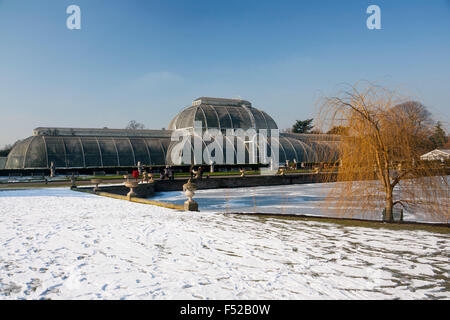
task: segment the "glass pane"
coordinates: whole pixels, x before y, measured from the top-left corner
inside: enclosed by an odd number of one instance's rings
[[[176,125],[178,118],[179,115],[177,114],[178,115],[174,117],[170,122],[168,128],[170,130],[174,130],[176,129]]]
[[[83,137],[82,139],[81,137],[83,149],[84,150],[85,162],[86,167],[100,167],[102,166],[99,148],[99,146],[96,138]]]
[[[6,164],[6,168],[9,169],[14,169],[23,168],[24,166],[24,162],[25,154],[29,144],[30,144],[33,137],[31,137],[17,143],[11,151],[9,155],[8,154],[8,159]]]
[[[114,138],[116,145],[119,157],[119,162],[120,166],[131,166],[135,165],[134,159],[133,152],[131,145],[128,138]]]
[[[215,111],[212,106],[208,106],[204,105],[206,106],[200,106],[200,107],[203,111],[206,117],[207,128],[218,128],[218,120],[217,115]],[[206,123],[205,126],[206,128]]]
[[[130,141],[133,147],[136,163],[140,161],[142,165],[146,164],[150,164],[151,162],[145,141],[143,140],[145,139],[137,138],[130,138]]]
[[[237,111],[241,116],[242,121],[241,124],[242,124],[241,128],[246,129],[251,128],[253,127],[252,122],[252,121],[248,112],[247,109],[245,109],[241,107],[234,107],[232,108],[237,110]],[[235,123],[235,128],[237,128],[236,125]]]
[[[80,142],[80,139],[77,137],[64,137],[63,139],[65,144],[66,150],[67,167],[83,167],[84,165],[82,150]]]
[[[186,128],[193,127],[195,112],[197,109],[198,108],[190,107],[192,108],[185,109],[179,116],[177,122],[177,129],[182,128]]]
[[[240,128],[245,129],[249,128],[248,123],[246,126],[240,112],[238,110],[236,107],[230,107],[228,108],[227,108],[232,120],[233,128]]]
[[[32,140],[30,145],[29,146],[28,151],[26,156],[25,167],[28,168],[46,168],[47,166],[47,158],[45,150],[45,146],[42,137],[38,136],[32,138]]]
[[[46,135],[45,140],[47,147],[49,165],[50,166],[52,161],[56,167],[66,167],[65,154],[65,149],[64,142],[62,138],[63,137],[53,137],[47,136]]]
[[[101,154],[103,162],[103,166],[119,166],[118,161],[117,154],[113,139],[111,138],[100,138],[98,139],[101,151]]]
[[[204,130],[207,126],[207,123],[205,119],[205,115],[202,109],[202,108],[199,107],[194,115],[195,117],[195,121],[201,121],[202,125],[202,127]],[[191,125],[192,127],[194,124],[194,120]]]
[[[251,111],[255,120],[255,125],[257,129],[263,128],[263,129],[267,128],[267,124],[265,119],[261,113],[257,110],[253,108],[250,108]]]
[[[164,151],[164,156],[167,155],[167,151],[169,147],[170,143],[170,139],[160,139],[159,141],[162,147],[163,153]]]
[[[280,143],[282,146],[285,152],[286,158],[285,160],[293,161],[293,159],[297,158],[297,157],[290,142],[289,143],[288,138],[284,137],[280,137]]]
[[[215,109],[219,117],[220,125],[221,128],[232,128],[231,120],[229,115],[226,109],[226,107],[220,106],[219,106],[215,108]]]
[[[145,139],[146,143],[147,143],[151,158],[151,164],[154,165],[161,165],[165,164],[165,157],[164,153],[165,151],[163,148],[159,139]]]
[[[308,162],[308,155],[307,151],[306,146],[304,143],[299,140],[295,139],[289,139],[291,143],[292,143],[294,147],[298,158],[296,158],[296,161],[299,162]]]
[[[268,129],[278,129],[278,127],[273,118],[263,111],[261,111],[267,123]]]

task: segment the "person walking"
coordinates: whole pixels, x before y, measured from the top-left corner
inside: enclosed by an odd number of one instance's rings
[[[172,167],[170,167],[172,166],[168,167],[168,178],[170,181],[174,180],[174,172]]]
[[[169,180],[169,167],[167,164],[166,167],[164,169],[164,179],[167,177]]]
[[[137,181],[140,175],[138,170],[133,170],[132,175],[134,176],[132,177],[136,179],[136,181]]]
[[[144,167],[143,166],[141,162],[142,161],[138,161],[137,165],[137,169],[139,173],[139,175],[142,175]]]
[[[190,178],[192,179],[194,175],[194,170],[195,172],[194,167],[194,166],[193,163],[190,167],[189,171],[190,173]]]

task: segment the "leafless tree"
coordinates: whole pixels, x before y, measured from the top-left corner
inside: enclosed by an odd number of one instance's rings
[[[144,124],[138,122],[134,120],[131,120],[126,127],[127,130],[141,130],[145,129],[145,128]]]
[[[324,98],[320,114],[322,126],[348,128],[347,134],[342,136],[338,146],[339,160],[334,163],[334,169],[337,173],[337,183],[333,184],[332,193],[328,198],[339,210],[352,214],[356,202],[363,212],[385,209],[385,221],[393,222],[393,209],[397,204],[412,210],[420,208],[428,213],[448,220],[450,203],[448,170],[444,164],[437,162],[421,161],[419,157],[430,150],[429,138],[433,122],[430,114],[422,104],[404,100],[396,92],[368,83],[358,83],[334,97]]]

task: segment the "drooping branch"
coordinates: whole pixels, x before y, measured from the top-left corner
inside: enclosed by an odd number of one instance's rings
[[[361,91],[355,86],[335,97],[324,100],[323,113],[327,120],[330,127],[344,125],[348,129],[337,146],[339,162],[329,161],[336,164],[337,180],[341,182],[334,187],[329,199],[334,199],[333,207],[348,213],[358,206],[365,212],[394,204],[403,206],[415,204],[423,207],[427,213],[448,216],[449,197],[448,184],[439,180],[445,174],[445,170],[437,166],[431,166],[420,161],[420,155],[428,152],[426,140],[428,139],[430,130],[428,124],[433,122],[427,117],[431,116],[420,103],[402,103],[400,96],[391,91],[369,84]],[[398,192],[393,190],[401,184]]]

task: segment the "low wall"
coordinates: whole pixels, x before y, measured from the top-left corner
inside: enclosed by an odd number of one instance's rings
[[[129,201],[137,203],[153,205],[172,209],[183,211],[185,210],[183,205],[175,204],[166,202],[150,200],[137,197],[133,197],[129,198],[127,196],[119,195],[112,193],[104,192],[99,192],[95,193],[98,195],[117,199]]]
[[[137,188],[134,189],[135,194],[136,192],[136,197],[141,198],[146,198],[151,197],[154,193],[155,188],[154,183],[145,183],[143,184],[139,184]],[[111,186],[99,186],[99,192],[104,192],[117,195],[126,196],[130,190],[129,188],[124,186],[125,185],[115,185]],[[80,187],[76,189],[79,189],[80,191],[87,190],[92,191],[94,187]]]
[[[263,176],[259,175],[255,176],[237,177],[222,177],[204,178],[200,180],[196,179],[191,180],[197,185],[198,189],[238,188],[248,187],[269,186],[313,183],[330,181],[330,175],[322,174],[293,174],[291,175]],[[152,183],[139,184],[135,191],[138,198],[150,198],[155,192],[178,191],[182,191],[184,183],[187,183],[188,179],[177,179],[172,181],[168,180],[157,180]],[[112,186],[100,186],[98,191],[125,196],[131,190],[123,185],[114,185]],[[79,190],[92,190],[94,187],[80,187]]]
[[[200,180],[196,179],[191,180],[197,185],[198,190],[199,189],[235,188],[265,186],[286,185],[296,184],[315,183],[327,181],[330,181],[330,176],[323,174],[294,174],[282,176],[280,175],[272,176],[259,175],[242,177],[224,177],[204,178]],[[165,180],[161,180],[155,181],[155,187],[154,191],[158,192],[171,191],[181,191],[183,186],[189,179],[178,179],[173,181]]]

